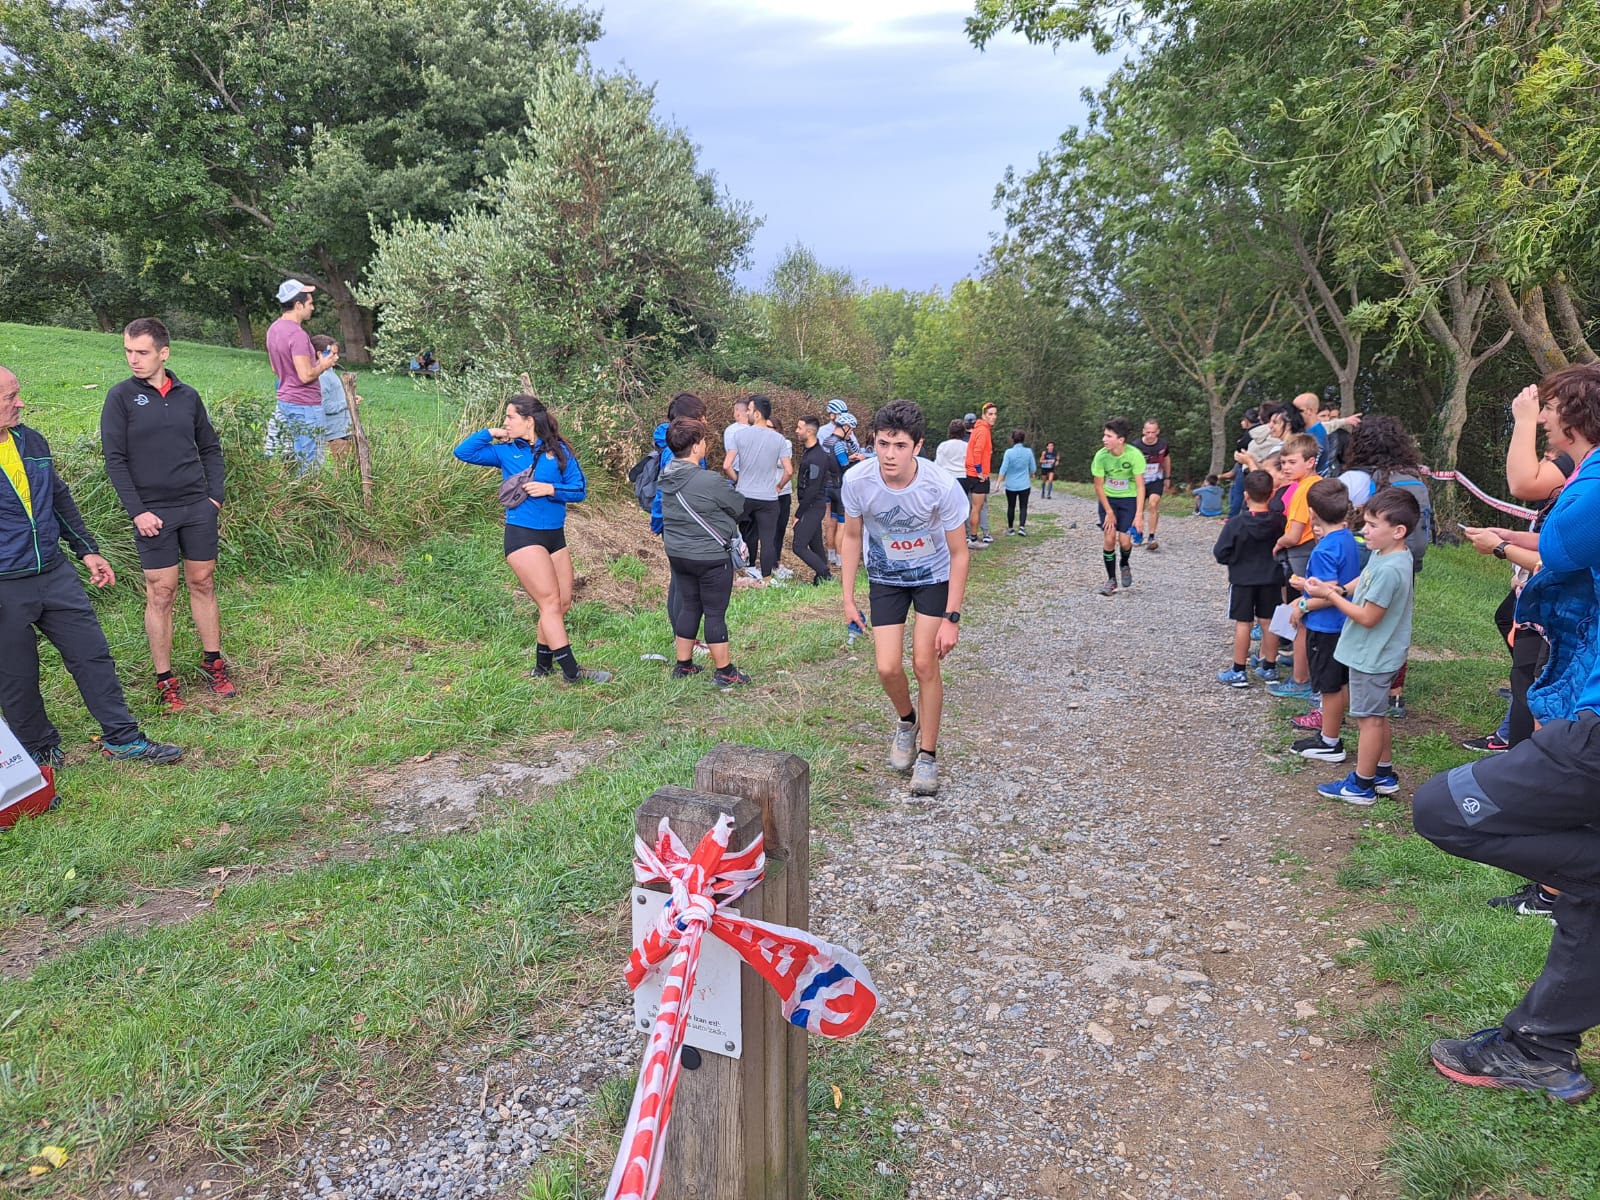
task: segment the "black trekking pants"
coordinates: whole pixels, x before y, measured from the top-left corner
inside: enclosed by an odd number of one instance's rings
[[[47,716],[40,688],[38,634],[42,634],[57,648],[91,715],[99,722],[105,743],[122,745],[137,739],[140,729],[128,710],[106,638],[75,568],[63,557],[41,575],[0,580],[0,714],[27,751],[38,754],[61,744],[60,733]]]
[[[819,578],[831,575],[822,532],[822,524],[825,514],[825,505],[820,500],[807,508],[801,510],[794,530],[793,547],[795,553]]]
[[[715,561],[694,560],[669,557],[674,581],[677,586],[678,606],[673,618],[675,637],[695,639],[704,620],[704,640],[709,646],[729,642],[726,614],[732,593],[734,576],[731,562],[726,558]]]

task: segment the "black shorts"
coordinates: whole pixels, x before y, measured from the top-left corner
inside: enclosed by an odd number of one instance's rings
[[[1236,622],[1269,621],[1281,600],[1281,587],[1275,584],[1265,585],[1230,585],[1229,619]]]
[[[504,553],[508,557],[515,552],[533,546],[542,547],[552,554],[567,547],[563,529],[534,529],[508,524],[505,526],[504,543]]]
[[[163,521],[162,529],[154,537],[146,537],[135,532],[135,543],[141,566],[144,570],[160,570],[177,566],[180,561],[212,562],[218,558],[218,509],[209,498],[186,506],[153,508],[149,509]]]
[[[1346,687],[1349,681],[1349,669],[1335,659],[1334,654],[1339,638],[1339,633],[1306,630],[1310,682],[1314,692],[1321,694],[1334,694]]]
[[[992,480],[988,479],[982,479],[975,477],[969,476],[968,481],[970,485],[969,489],[969,494],[976,495],[986,495],[990,493]]]
[[[1165,478],[1153,480],[1145,480],[1145,493],[1147,498],[1154,496],[1161,496],[1164,492]]]
[[[902,586],[871,582],[869,588],[870,621],[874,627],[890,627],[905,624],[908,612],[913,609],[919,616],[941,618],[948,609],[948,580],[940,583],[912,586]]]
[[[959,478],[959,483],[963,491],[969,495],[973,492],[973,485],[977,482],[973,477],[964,475]]]
[[[1114,517],[1116,531],[1122,535],[1131,532],[1133,522],[1138,514],[1138,500],[1134,497],[1108,497],[1107,502]]]

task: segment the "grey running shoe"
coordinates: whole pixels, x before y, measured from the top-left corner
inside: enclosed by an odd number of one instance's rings
[[[919,753],[913,766],[909,790],[913,795],[930,796],[937,793],[939,785],[939,771],[937,761]]]
[[[1539,1091],[1565,1103],[1579,1103],[1593,1092],[1593,1086],[1574,1061],[1567,1066],[1534,1058],[1506,1040],[1502,1028],[1484,1029],[1466,1039],[1441,1039],[1432,1043],[1429,1054],[1436,1069],[1451,1080],[1471,1086]]]
[[[101,752],[103,756],[114,761],[140,761],[164,765],[177,762],[183,755],[183,750],[177,745],[153,742],[140,734],[132,742],[121,744],[101,743]]]
[[[1131,588],[1133,581],[1132,571],[1129,565],[1125,564],[1121,566],[1120,572],[1121,586],[1124,588]]]
[[[920,726],[917,721],[907,722],[897,720],[895,733],[891,745],[888,763],[891,770],[904,771],[911,769],[916,758],[918,749],[917,740]]]
[[[1109,596],[1115,594],[1117,590],[1117,585],[1115,581],[1108,579],[1098,590],[1098,594],[1105,596]]]
[[[601,684],[610,682],[613,677],[612,673],[606,670],[591,668],[580,668],[576,676],[569,679],[563,674],[564,681],[573,685],[584,682],[597,683]]]

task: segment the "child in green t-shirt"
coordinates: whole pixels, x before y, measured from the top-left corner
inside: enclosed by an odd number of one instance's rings
[[[1118,589],[1118,551],[1120,541],[1120,578],[1122,588],[1132,587],[1132,577],[1129,561],[1132,545],[1131,531],[1141,530],[1141,517],[1145,500],[1145,457],[1138,449],[1128,444],[1130,428],[1126,418],[1114,417],[1103,425],[1103,445],[1092,458],[1091,471],[1104,530],[1103,561],[1108,581],[1100,588],[1100,595],[1112,596]]]

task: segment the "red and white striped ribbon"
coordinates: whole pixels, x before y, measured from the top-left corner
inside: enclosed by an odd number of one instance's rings
[[[1423,467],[1423,474],[1430,478],[1457,483],[1483,503],[1500,512],[1530,520],[1537,515],[1537,510],[1524,507],[1500,500],[1488,494],[1463,473],[1456,471],[1434,471]]]
[[[654,927],[631,953],[626,973],[630,988],[638,988],[657,963],[670,956],[657,1016],[648,1041],[620,1150],[606,1194],[607,1200],[654,1200],[660,1184],[662,1153],[676,1085],[702,939],[707,929],[731,946],[776,989],[783,1001],[783,1016],[793,1024],[828,1037],[846,1037],[864,1028],[878,1002],[871,976],[856,955],[800,930],[749,920],[724,909],[764,878],[763,840],[759,835],[747,849],[727,852],[734,821],[723,813],[691,856],[663,817],[654,847],[636,837],[635,879],[638,883],[667,882],[672,893]]]

